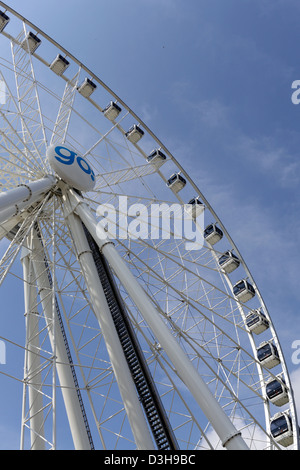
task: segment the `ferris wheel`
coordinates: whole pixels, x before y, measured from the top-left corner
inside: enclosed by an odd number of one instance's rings
[[[299,449],[299,435],[293,392],[283,353],[269,313],[258,288],[240,252],[218,216],[196,184],[172,154],[137,115],[89,69],[39,28],[0,1],[1,60],[0,65],[0,184],[0,225],[1,241],[0,282],[1,302],[6,313],[1,325],[1,344],[7,345],[7,361],[0,366],[2,398],[7,414],[20,411],[19,444],[21,449],[61,449],[71,445],[76,449],[200,450],[205,449]],[[15,360],[9,360],[8,352],[13,351]],[[24,300],[23,310],[18,308]]]

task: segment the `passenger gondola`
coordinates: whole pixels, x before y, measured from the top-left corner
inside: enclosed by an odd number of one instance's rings
[[[229,273],[233,272],[233,271],[239,267],[240,263],[240,261],[238,257],[231,252],[233,251],[227,251],[218,259],[218,263],[224,272]]]
[[[272,378],[267,382],[266,387],[266,392],[267,396],[271,403],[275,405],[276,406],[282,406],[290,401],[289,400],[288,390],[284,380],[281,376],[277,376],[276,378]]]
[[[269,328],[269,321],[266,317],[264,313],[259,309],[250,312],[246,317],[246,324],[248,328],[252,333],[259,334]]]
[[[261,343],[257,349],[257,357],[260,363],[264,366],[270,369],[274,367],[280,363],[280,360],[278,352],[276,345],[271,342],[273,341],[266,341],[262,343]]]
[[[287,411],[283,412],[278,412],[271,420],[270,430],[273,437],[277,443],[285,447],[289,446],[294,442],[293,434],[293,430],[291,418],[288,412]]]
[[[55,73],[59,76],[62,76],[63,74],[69,66],[70,64],[68,60],[60,54],[57,55],[57,56],[50,65],[49,68]]]
[[[171,189],[176,193],[180,191],[186,185],[186,181],[183,176],[179,173],[174,173],[169,179],[167,182],[167,186]]]
[[[245,279],[243,279],[236,283],[233,287],[233,292],[236,298],[240,301],[244,303],[248,301],[255,296],[255,290],[253,286]]]
[[[166,156],[162,151],[158,149],[154,149],[148,156],[147,158],[147,162],[150,163],[156,167],[156,168],[160,168],[166,160]]]
[[[125,134],[126,137],[130,142],[135,144],[136,143],[143,137],[144,133],[144,131],[136,124],[134,124]]]
[[[21,43],[21,47],[25,50],[31,54],[33,54],[40,45],[41,44],[41,40],[38,36],[34,34],[30,31],[31,32],[28,32],[26,36]]]
[[[186,210],[190,215],[191,217],[196,218],[203,212],[204,208],[204,204],[200,201],[199,197],[194,197],[196,198],[191,199],[187,205],[186,206]]]
[[[104,116],[111,121],[114,121],[122,111],[121,107],[114,102],[113,101],[109,101],[111,102],[104,108],[103,113]]]
[[[207,242],[211,245],[213,245],[215,244],[223,238],[223,233],[221,229],[214,223],[207,226],[204,231],[204,237]]]

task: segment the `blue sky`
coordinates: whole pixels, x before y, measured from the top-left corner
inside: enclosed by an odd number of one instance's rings
[[[221,218],[243,255],[261,291],[274,321],[295,385],[300,395],[300,382],[297,365],[292,363],[292,343],[300,338],[299,306],[300,300],[299,277],[300,206],[299,191],[300,180],[299,137],[300,107],[291,103],[292,82],[300,78],[300,60],[297,47],[300,37],[299,23],[300,5],[298,0],[102,0],[69,1],[12,0],[7,3],[41,28],[87,65],[125,101],[149,126],[193,178]]]

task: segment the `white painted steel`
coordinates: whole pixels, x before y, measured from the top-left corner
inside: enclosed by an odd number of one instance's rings
[[[230,450],[246,450],[248,448],[241,436],[213,395],[170,331],[161,318],[157,310],[141,286],[137,281],[114,247],[113,243],[107,237],[102,227],[98,226],[88,207],[78,195],[74,191],[70,191],[70,201],[74,209],[88,229],[97,243],[102,253],[144,318],[176,369],[179,376],[190,391],[220,438],[224,447]]]
[[[67,414],[74,444],[75,450],[90,450],[90,446],[81,410],[79,404],[78,397],[74,386],[74,382],[58,320],[56,310],[54,313],[55,317],[53,323],[53,307],[52,288],[49,281],[47,271],[45,268],[45,255],[42,244],[36,231],[34,229],[32,240],[32,260],[44,314],[49,332],[49,337],[51,344],[56,356],[56,368]]]
[[[29,422],[31,442],[31,450],[45,450],[44,429],[44,421],[43,402],[41,386],[42,382],[40,368],[40,346],[38,330],[39,315],[37,311],[37,290],[34,281],[34,274],[32,264],[30,258],[30,250],[23,248],[21,259],[23,267],[24,279],[24,298],[26,322],[26,349],[24,386],[28,388],[28,407],[30,416],[26,418]],[[25,425],[25,417],[23,417],[23,426]],[[26,390],[23,391],[26,395]],[[21,449],[24,448],[22,444]]]
[[[84,232],[81,221],[78,216],[69,211],[65,211],[66,219],[69,225],[74,243],[76,248],[77,254],[91,299],[94,311],[101,328],[119,389],[135,440],[138,450],[153,450],[155,449],[144,414],[139,400],[137,395],[135,386],[115,328],[111,314],[96,268],[91,251]]]
[[[41,196],[54,187],[56,181],[54,177],[50,176],[41,179],[33,182],[28,182],[28,184],[23,184],[14,189],[9,190],[0,194],[0,224],[6,221],[10,218],[17,214],[21,211],[29,207],[34,203],[41,199]]]

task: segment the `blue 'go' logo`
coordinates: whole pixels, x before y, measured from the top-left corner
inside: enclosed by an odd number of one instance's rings
[[[56,148],[55,146],[55,153],[56,153],[55,157],[59,162],[64,164],[67,165],[72,165],[76,159],[78,165],[82,171],[91,176],[92,181],[95,181],[95,175],[93,171],[87,161],[81,157],[75,152],[65,147],[61,146],[57,146]],[[61,152],[63,151],[64,153]]]

